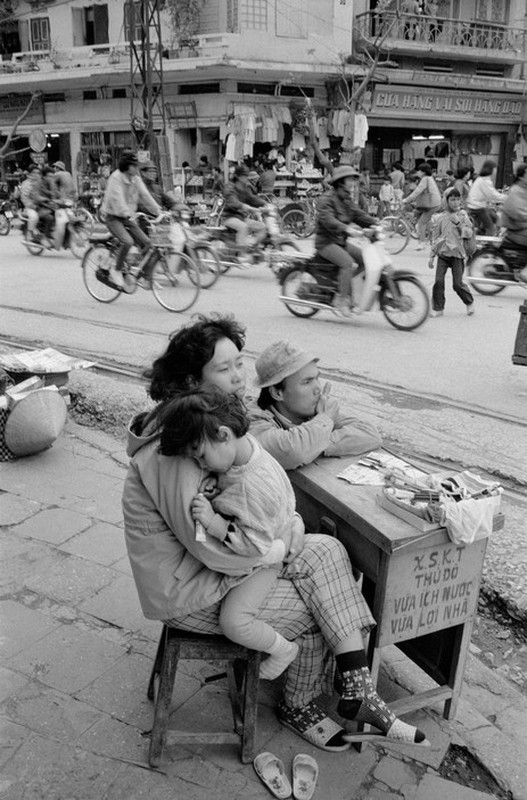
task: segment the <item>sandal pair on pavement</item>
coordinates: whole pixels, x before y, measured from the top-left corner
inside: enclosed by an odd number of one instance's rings
[[[273,795],[281,800],[285,800],[293,796],[297,800],[309,800],[313,797],[319,770],[317,762],[310,756],[302,753],[295,755],[292,768],[293,783],[292,787],[286,774],[283,762],[271,752],[262,752],[254,759],[253,764],[255,770],[260,779]]]
[[[362,731],[350,732],[342,727],[330,717],[326,713],[314,700],[306,705],[300,708],[291,708],[280,702],[277,715],[279,722],[307,741],[312,745],[329,752],[342,752],[351,748],[352,744],[364,742],[374,742],[384,746],[388,744],[399,745],[409,745],[423,747],[430,747],[430,742],[426,738],[421,742],[406,741],[403,737],[380,731]]]

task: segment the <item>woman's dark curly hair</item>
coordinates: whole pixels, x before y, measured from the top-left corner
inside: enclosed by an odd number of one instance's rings
[[[153,362],[153,366],[144,371],[143,375],[149,381],[148,394],[156,402],[167,401],[179,393],[197,388],[201,383],[203,367],[213,358],[216,345],[218,341],[225,338],[230,339],[239,351],[243,349],[245,342],[245,328],[236,321],[232,315],[211,314],[210,316],[197,315],[197,321],[181,328],[170,336],[169,344],[165,352]]]

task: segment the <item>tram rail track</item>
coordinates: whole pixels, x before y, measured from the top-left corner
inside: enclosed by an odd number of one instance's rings
[[[347,385],[380,392],[389,398],[398,399],[422,401],[434,406],[459,410],[487,418],[509,423],[527,429],[527,420],[520,417],[491,410],[474,403],[469,404],[440,395],[412,390],[399,386],[364,377],[351,372],[345,372],[339,369],[323,368],[321,372],[323,378],[345,386]],[[136,383],[143,383],[142,367],[117,360],[107,355],[101,356],[87,348],[71,348],[60,344],[59,350],[72,357],[95,361],[93,370],[99,374]],[[35,349],[44,344],[37,340],[7,338],[0,335],[0,347],[11,347],[18,350]],[[158,338],[159,333],[127,326],[110,324],[95,320],[94,324],[124,332],[128,331]],[[247,348],[243,352],[253,360],[257,357],[257,353]],[[75,320],[74,316],[62,315],[64,319]]]

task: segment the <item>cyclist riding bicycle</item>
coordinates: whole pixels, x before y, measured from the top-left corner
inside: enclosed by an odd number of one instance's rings
[[[327,180],[331,188],[319,198],[317,209],[315,241],[315,249],[320,256],[336,265],[339,269],[338,282],[338,292],[333,301],[333,305],[344,317],[352,314],[352,278],[358,268],[364,268],[364,264],[361,246],[349,242],[348,237],[357,231],[355,226],[367,228],[379,223],[378,219],[361,210],[351,197],[351,189],[359,174],[355,168],[348,166],[338,166]]]
[[[128,252],[134,243],[143,249],[144,256],[151,250],[150,256],[145,263],[142,270],[142,276],[146,283],[150,284],[157,257],[150,240],[133,218],[140,205],[148,213],[157,217],[162,213],[162,209],[149,192],[139,175],[139,168],[137,155],[131,151],[124,151],[119,161],[118,168],[109,177],[101,208],[101,213],[110,232],[122,243],[117,255],[115,269],[118,275],[122,273]],[[134,290],[135,282],[127,282],[127,275],[122,278],[108,274],[107,279],[126,293]]]

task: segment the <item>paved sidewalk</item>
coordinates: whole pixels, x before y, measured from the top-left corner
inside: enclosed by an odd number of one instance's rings
[[[121,441],[71,422],[52,449],[31,458],[0,464],[1,608],[0,714],[4,733],[1,753],[0,800],[173,800],[263,800],[270,796],[249,765],[241,765],[237,746],[190,746],[167,750],[160,771],[149,770],[146,759],[153,710],[145,695],[160,625],[142,618],[125,551],[119,498],[127,462]],[[316,758],[321,769],[314,800],[446,800],[479,800],[491,796],[440,778],[437,771],[451,743],[466,745],[517,800],[527,800],[527,702],[511,686],[471,657],[458,718],[449,724],[433,708],[407,717],[425,730],[433,746],[427,750],[405,747],[385,749],[372,746],[338,755],[323,753],[279,726],[275,717],[276,687],[262,682],[257,750],[270,750],[281,757],[289,770],[295,752],[308,752]],[[225,681],[203,684],[203,679],[217,668],[186,662],[174,696],[181,726],[221,726],[230,719]],[[424,680],[396,650],[389,650],[381,689],[389,700]]]

